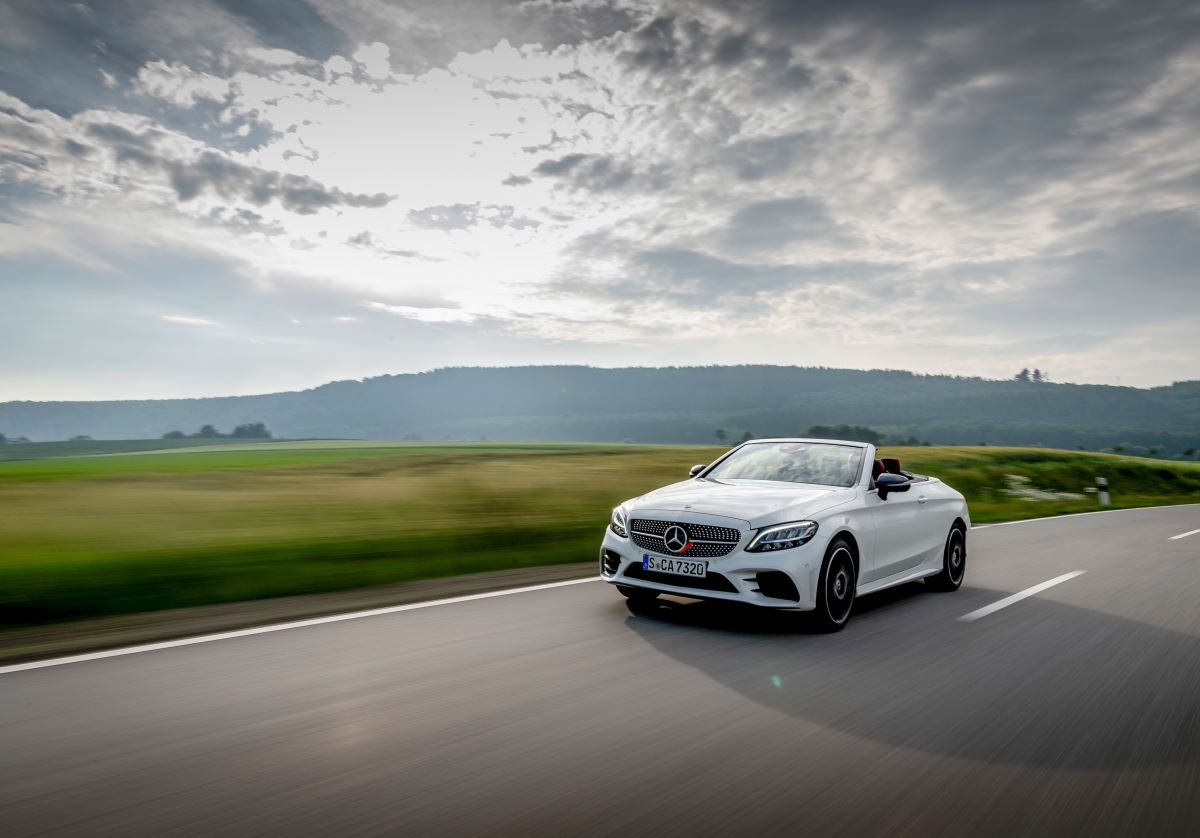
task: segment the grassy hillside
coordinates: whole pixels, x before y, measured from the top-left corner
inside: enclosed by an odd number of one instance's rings
[[[334,382],[307,391],[222,398],[103,402],[11,402],[0,404],[0,433],[38,440],[65,439],[81,433],[98,438],[156,437],[170,430],[192,431],[207,423],[226,431],[244,422],[264,422],[277,436],[294,438],[479,439],[710,444],[720,428],[731,438],[796,435],[813,425],[846,423],[869,426],[898,438],[912,436],[938,444],[1028,445],[1096,449],[1129,444],[1177,453],[1200,447],[1200,382],[1183,382],[1155,389],[992,380],[916,374],[893,370],[851,370],[766,366],[602,369],[572,366],[501,368],[462,368]]]
[[[223,445],[166,451],[0,462],[0,621],[16,625],[246,599],[352,588],[483,570],[592,560],[613,503],[683,477],[692,463],[712,460],[723,448],[544,444],[312,442]],[[1094,509],[1095,499],[1022,500],[1008,491],[1014,474],[1036,493],[1079,492],[1101,474],[1111,481],[1117,506],[1200,501],[1200,465],[1024,448],[889,448],[913,469],[938,476],[967,493],[976,522]]]

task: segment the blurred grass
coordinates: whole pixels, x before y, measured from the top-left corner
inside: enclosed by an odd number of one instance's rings
[[[689,465],[714,459],[723,448],[554,444],[442,444],[309,441],[237,444],[94,456],[0,462],[0,625],[15,626],[265,597],[332,591],[456,574],[594,559],[612,504],[685,476]],[[942,478],[968,496],[974,521],[981,522],[1096,509],[1096,500],[1021,501],[1003,492],[1005,474],[1026,475],[1037,489],[1079,492],[1099,475],[1109,478],[1115,507],[1200,501],[1200,465],[1040,449],[888,448],[910,468]]]

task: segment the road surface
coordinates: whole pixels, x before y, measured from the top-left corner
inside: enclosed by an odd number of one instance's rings
[[[35,669],[0,671],[0,835],[341,834],[451,835],[832,834],[1200,834],[1200,533],[1173,539],[1200,526],[1200,505],[1080,516],[981,528],[971,533],[966,585],[956,594],[926,593],[920,584],[861,600],[849,627],[837,635],[812,634],[796,617],[680,600],[634,614],[607,584],[589,582]],[[995,609],[996,603],[1060,577],[1066,578]]]

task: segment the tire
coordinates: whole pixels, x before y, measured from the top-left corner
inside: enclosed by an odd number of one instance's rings
[[[633,603],[648,603],[658,599],[659,592],[650,589],[623,585],[616,585],[617,589],[622,595]]]
[[[951,529],[947,537],[943,557],[943,567],[940,573],[926,579],[926,583],[932,590],[942,592],[952,592],[958,590],[962,583],[965,573],[967,555],[965,529],[957,522]]]
[[[814,614],[817,626],[822,630],[828,632],[840,631],[849,620],[856,594],[857,576],[855,571],[853,549],[848,541],[838,537],[830,544],[820,573],[816,608]]]

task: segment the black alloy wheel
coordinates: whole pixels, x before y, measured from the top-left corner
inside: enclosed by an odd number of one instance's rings
[[[948,534],[944,550],[943,567],[941,572],[934,576],[927,578],[926,584],[934,590],[942,592],[954,592],[961,586],[965,574],[966,560],[966,552],[965,533],[964,528],[956,522]]]
[[[849,543],[845,539],[837,538],[830,546],[820,577],[816,615],[819,626],[826,631],[837,631],[844,627],[850,616],[856,593],[857,580],[852,549]]]

